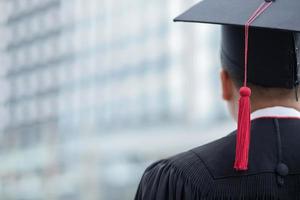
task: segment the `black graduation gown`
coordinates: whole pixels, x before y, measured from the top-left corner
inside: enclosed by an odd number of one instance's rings
[[[247,171],[235,171],[233,168],[235,153],[235,149],[236,133],[234,132],[225,137],[207,144],[164,160],[156,162],[147,168],[139,185],[135,198],[135,200],[194,200],[203,199],[207,200],[232,199],[300,199],[300,119],[289,119],[261,118],[252,121],[251,130],[251,138],[249,156],[249,163]]]

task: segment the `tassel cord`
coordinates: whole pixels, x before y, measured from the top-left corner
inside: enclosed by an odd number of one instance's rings
[[[239,110],[238,113],[238,126],[237,131],[236,148],[236,152],[234,166],[235,170],[248,170],[248,163],[250,139],[250,131],[251,125],[250,118],[251,106],[250,101],[251,89],[247,87],[247,82],[248,76],[247,78],[248,64],[249,32],[249,28],[252,22],[268,8],[272,4],[272,0],[271,2],[266,2],[262,3],[250,17],[247,21],[245,25],[245,35],[244,70],[244,78],[243,87],[240,88]]]

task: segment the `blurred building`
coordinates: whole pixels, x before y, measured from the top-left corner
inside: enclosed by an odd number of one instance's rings
[[[196,1],[122,0],[116,1],[100,0],[1,0],[1,33],[3,39],[1,43],[1,85],[3,89],[0,105],[1,124],[0,161],[0,199],[103,199],[107,200],[132,199],[142,170],[151,160],[165,156],[172,152],[191,147],[204,141],[205,135],[191,134],[199,131],[201,127],[211,127],[214,121],[221,121],[226,119],[218,90],[218,51],[219,34],[216,27],[204,25],[173,24],[171,19]],[[173,136],[178,137],[169,148],[163,149]]]

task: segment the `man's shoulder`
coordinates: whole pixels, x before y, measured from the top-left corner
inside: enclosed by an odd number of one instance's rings
[[[197,147],[185,152],[178,154],[167,159],[169,163],[179,170],[188,175],[194,172],[197,172],[196,175],[202,176],[205,174],[209,175],[210,177],[214,179],[223,177],[228,172],[229,174],[233,172],[233,167],[235,151],[235,140],[236,136],[235,136],[234,132],[226,136],[203,145]],[[194,177],[197,179],[199,177]]]
[[[214,168],[211,167],[217,159],[225,159],[221,157],[229,152],[228,146],[234,147],[233,143],[234,141],[234,136],[230,135],[228,136],[209,143],[184,152],[178,154],[162,160],[156,161],[147,168],[143,176],[140,186],[139,193],[151,195],[149,191],[156,191],[165,190],[161,193],[165,194],[171,187],[173,191],[189,191],[189,195],[198,193],[205,196],[215,185]],[[232,168],[232,164],[228,164],[228,168]],[[220,167],[225,167],[217,165]]]
[[[232,171],[234,159],[235,135],[230,133],[228,136],[221,138],[206,144],[175,155],[165,159],[157,161],[149,166],[145,171],[151,174],[152,173],[156,173],[163,170],[165,174],[168,171],[172,171],[172,173],[180,174],[184,177],[188,177],[189,181],[193,182],[196,181],[196,182],[200,179],[207,179],[206,182],[210,179],[215,179],[218,175],[218,171],[222,171],[222,175],[225,168]]]

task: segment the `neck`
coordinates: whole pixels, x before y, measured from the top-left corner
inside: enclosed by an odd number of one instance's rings
[[[276,100],[272,100],[268,102],[260,101],[252,101],[251,104],[251,112],[253,112],[257,110],[269,107],[279,106],[291,108],[295,109],[299,111],[300,111],[300,102],[298,102],[294,99],[292,100],[280,101]]]

